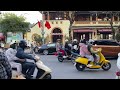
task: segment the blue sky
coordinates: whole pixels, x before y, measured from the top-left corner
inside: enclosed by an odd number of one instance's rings
[[[19,16],[22,15],[25,17],[26,17],[26,21],[30,22],[31,24],[35,23],[39,20],[42,20],[42,16],[40,12],[38,11],[0,11],[3,13],[13,13]]]

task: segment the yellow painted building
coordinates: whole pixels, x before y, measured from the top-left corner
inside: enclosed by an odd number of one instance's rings
[[[45,39],[46,37],[46,42],[44,43],[52,42],[56,42],[57,39],[60,38],[64,44],[65,39],[69,36],[69,26],[70,24],[69,20],[47,20],[50,24],[51,26],[50,30],[49,28],[48,30],[44,25],[44,32],[45,32],[44,37]],[[27,32],[25,35],[25,39],[31,41],[31,43],[34,39],[33,40],[34,35],[40,35],[42,38],[42,28],[39,28],[38,24],[36,23],[30,30],[30,32]],[[45,26],[45,22],[47,21],[44,21],[44,24]]]

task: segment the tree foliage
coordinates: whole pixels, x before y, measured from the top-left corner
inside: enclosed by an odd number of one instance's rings
[[[21,16],[18,16],[12,13],[7,13],[3,14],[3,16],[1,18],[0,23],[0,27],[1,33],[2,31],[5,35],[7,32],[21,32],[25,33],[27,29],[28,30],[29,29],[29,25],[30,23],[29,22],[25,22],[25,17]]]
[[[72,26],[75,20],[74,17],[75,19],[75,11],[66,11],[68,20],[70,21],[69,32],[69,37],[70,43],[72,41],[72,37],[71,33],[72,29]]]
[[[119,41],[120,41],[120,33],[117,33],[116,36],[116,40]]]

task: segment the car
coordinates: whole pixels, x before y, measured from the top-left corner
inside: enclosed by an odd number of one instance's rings
[[[113,57],[117,58],[118,56],[119,51],[120,53],[120,45],[117,41],[113,40],[104,39],[102,40],[94,40],[93,44],[93,48],[96,48],[94,49],[98,48],[102,48],[102,54],[106,57]]]
[[[50,54],[54,54],[56,51],[56,43],[52,43],[48,44],[45,44],[40,47],[39,46],[38,53],[46,55]]]

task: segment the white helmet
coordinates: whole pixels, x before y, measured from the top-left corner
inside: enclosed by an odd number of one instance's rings
[[[68,39],[66,39],[65,42],[68,42]]]
[[[72,40],[77,42],[77,39]]]
[[[120,53],[118,53],[118,57],[120,57]]]

